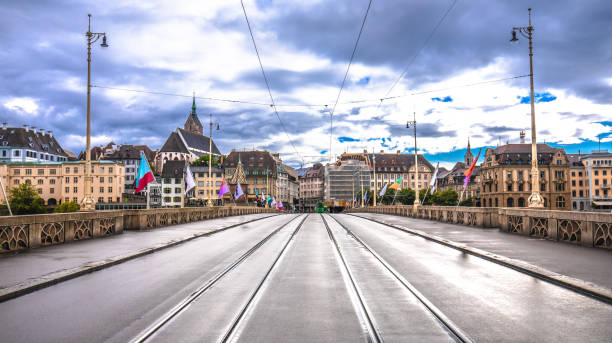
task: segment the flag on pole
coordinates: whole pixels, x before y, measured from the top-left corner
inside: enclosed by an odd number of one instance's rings
[[[388,185],[390,184],[388,183],[387,182],[381,191],[380,190],[379,196],[384,196],[385,192],[386,193]]]
[[[222,185],[220,186],[218,198],[220,199],[224,196],[223,195],[230,192],[229,188],[225,180],[223,178],[222,183]]]
[[[464,173],[465,176],[463,188],[466,188],[473,171],[481,153],[482,148],[480,148],[479,152],[477,155],[477,156],[472,163],[469,169],[467,169]]]
[[[234,194],[234,198],[237,199],[244,194],[241,188],[241,187],[240,183],[238,183],[236,188],[236,192]]]
[[[272,198],[269,194],[267,200],[267,201],[270,206],[272,203]]]
[[[195,182],[192,173],[191,173],[189,165],[187,165],[185,173],[185,187],[184,194],[186,195],[191,189],[195,187]]]
[[[276,205],[276,201],[274,197],[272,197],[271,202],[271,206],[275,206]]]
[[[257,200],[261,199],[260,198],[259,195],[257,191],[257,189],[255,189],[255,195]]]
[[[438,162],[434,173],[430,182],[431,192],[432,196],[435,190],[435,186],[437,181],[437,176],[439,169],[439,162]]]
[[[363,197],[363,203],[366,204],[367,204],[367,190],[366,190]]]
[[[142,191],[148,183],[153,182],[155,179],[151,170],[148,162],[144,154],[141,152],[141,159],[139,167],[136,181],[135,186],[135,193],[138,193]]]
[[[397,190],[400,188],[402,180],[402,178],[400,178],[388,188],[392,189]]]

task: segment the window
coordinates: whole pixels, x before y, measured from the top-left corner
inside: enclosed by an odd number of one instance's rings
[[[65,193],[69,193],[70,189],[69,187],[65,187]]]
[[[575,176],[575,171],[572,171],[571,176],[575,177],[573,176]],[[574,204],[575,206],[575,203]]]
[[[50,175],[56,175],[56,169],[50,169]]]
[[[78,183],[78,177],[73,177],[73,181],[74,183]]]
[[[173,198],[174,202],[181,202],[181,198],[180,196],[176,196]]]
[[[507,184],[507,191],[511,192],[512,190],[513,192],[513,187],[512,183],[508,183],[510,184]]]
[[[525,199],[521,197],[521,198],[518,199],[517,204],[518,207],[525,207]]]
[[[597,196],[601,195],[598,193],[600,193],[599,189],[596,189],[595,191],[595,195]]]
[[[32,175],[32,170],[30,169],[25,169],[25,174],[28,175]]]
[[[182,189],[177,187],[175,189],[175,193],[179,193],[179,195],[182,191]]]
[[[578,182],[579,186],[583,186],[583,180],[579,180],[579,184]]]
[[[602,173],[603,176],[606,176],[607,175],[607,171],[605,170],[603,170]]]
[[[108,182],[111,183],[113,182],[113,177],[108,177]],[[133,179],[133,176],[130,178]]]
[[[66,173],[69,173],[70,172],[70,168],[68,167],[66,167],[65,170]]]
[[[15,185],[19,185],[20,181],[21,180],[15,179],[14,182]]]
[[[198,181],[198,185],[199,187],[203,187],[204,186],[204,182],[202,181]]]
[[[518,171],[518,179],[523,179],[523,171]]]
[[[112,187],[108,187],[108,193],[112,193]]]
[[[577,205],[575,201],[573,202],[572,203],[572,207],[575,211],[577,209]]]
[[[98,199],[98,203],[102,203],[103,201],[103,197],[99,197]]]
[[[495,207],[498,207],[498,198],[495,198]]]
[[[42,185],[44,182],[44,180],[42,179],[40,179],[37,181],[38,185]]]
[[[595,176],[598,176],[598,170],[595,170],[594,173]]]
[[[56,183],[54,182],[57,180],[53,179],[48,180],[50,181],[50,185],[51,183],[52,185]]]
[[[112,197],[108,197],[107,199],[110,204],[113,200],[113,198]]]
[[[100,187],[100,193],[104,193],[104,187]]]
[[[576,184],[575,180],[572,180],[572,186],[576,186]]]
[[[519,183],[518,186],[518,191],[521,192],[524,190],[524,187],[522,183]]]
[[[38,169],[37,173],[39,174],[37,175],[44,175],[44,169]]]
[[[20,151],[19,150],[15,150],[14,152],[14,156],[19,157],[20,155]]]
[[[171,188],[164,188],[163,191],[164,194],[170,194],[172,192]]]
[[[545,183],[541,183],[540,187],[540,191],[546,191],[546,185]]]
[[[597,186],[599,185],[599,179],[595,179],[594,181],[594,185]]]
[[[565,207],[565,198],[563,196],[559,196],[558,198],[557,196],[557,207],[561,208]]]
[[[38,188],[37,191],[38,194],[42,194],[42,189]]]
[[[579,196],[582,197],[584,196],[584,191],[582,190],[579,191]]]
[[[576,197],[576,190],[572,190],[572,197]]]
[[[100,167],[100,173],[104,173],[104,167]]]
[[[513,198],[508,198],[507,201],[507,207],[514,207],[514,202]]]
[[[74,167],[73,170],[74,173],[78,173],[78,167]]]
[[[27,179],[29,180],[25,180],[25,183],[29,185],[31,184],[31,180]]]
[[[73,187],[73,192],[76,193],[78,192],[78,187]]]

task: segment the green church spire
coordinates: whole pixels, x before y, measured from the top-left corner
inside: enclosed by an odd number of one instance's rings
[[[196,110],[195,97],[195,92],[193,92],[193,98],[192,109],[192,113],[190,114],[194,115],[196,114]]]

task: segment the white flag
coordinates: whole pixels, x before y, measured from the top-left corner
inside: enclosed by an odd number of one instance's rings
[[[236,191],[234,195],[234,198],[237,199],[244,194],[241,187],[240,183],[238,183],[236,189]]]
[[[189,165],[187,165],[185,173],[185,192],[184,190],[185,195],[193,188],[195,187],[195,181],[194,181],[192,173],[191,173]]]
[[[438,162],[434,173],[430,182],[431,192],[430,194],[434,195],[433,194],[435,190],[435,187],[437,179],[437,175],[439,170],[439,162]]]
[[[387,188],[389,184],[389,183],[390,182],[386,183],[382,190],[380,191],[379,196],[384,196],[386,192]]]

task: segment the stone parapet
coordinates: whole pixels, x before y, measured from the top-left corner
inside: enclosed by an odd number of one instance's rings
[[[491,208],[444,206],[420,206],[415,214],[412,206],[396,205],[398,206],[381,206],[350,209],[348,212],[356,213],[363,212],[397,215],[434,220],[456,224],[492,228],[499,228],[506,232],[578,244],[582,246],[612,249],[612,213],[590,212],[578,212],[547,210],[541,210],[525,208]]]
[[[171,225],[229,216],[277,212],[276,209],[268,208],[229,206],[224,207],[172,208],[141,210],[122,210],[49,214],[14,216],[0,217],[0,253],[9,252],[65,243],[73,241],[104,237],[122,233],[124,229],[144,230]]]

